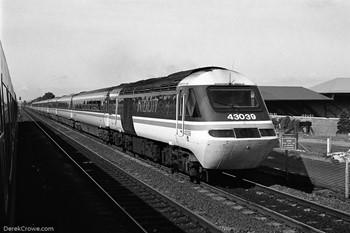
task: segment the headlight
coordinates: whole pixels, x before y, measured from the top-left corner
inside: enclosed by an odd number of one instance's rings
[[[208,132],[210,136],[215,137],[235,137],[235,133],[234,133],[233,129],[228,129],[230,130],[209,130],[209,132]]]

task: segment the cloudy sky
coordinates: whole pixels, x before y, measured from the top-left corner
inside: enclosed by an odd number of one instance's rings
[[[309,87],[337,77],[350,77],[350,1],[345,0],[212,0],[46,0],[1,0],[1,39],[17,95],[28,101],[48,92],[53,92],[56,96],[115,85],[147,78],[163,76],[179,71],[204,66],[220,66],[233,69],[244,74],[260,85],[291,85]]]

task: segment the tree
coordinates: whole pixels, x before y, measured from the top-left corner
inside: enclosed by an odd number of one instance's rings
[[[44,100],[55,98],[55,95],[53,93],[49,92],[46,93],[42,96],[35,99],[30,102],[30,103]]]
[[[290,117],[288,116],[286,117],[280,118],[279,121],[280,128],[284,131],[285,131],[289,128],[292,121]]]
[[[55,98],[55,95],[53,93],[49,92],[47,92],[47,94],[46,92],[42,98],[42,100],[50,99]]]
[[[350,133],[350,115],[348,111],[344,108],[341,113],[340,116],[340,118],[337,124],[337,128],[339,130],[335,133],[340,134],[345,134]]]

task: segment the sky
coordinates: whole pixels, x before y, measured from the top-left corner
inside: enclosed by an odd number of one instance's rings
[[[247,76],[259,85],[280,86],[302,86],[307,88],[338,77],[350,77],[350,1],[345,0],[175,0],[12,0],[1,0],[0,38],[4,49],[12,80],[17,96],[28,101],[50,92],[58,96],[106,87],[149,78],[166,76],[174,72],[206,66],[219,66],[232,69]]]

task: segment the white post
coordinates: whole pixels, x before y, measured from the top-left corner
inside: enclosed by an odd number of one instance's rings
[[[350,158],[347,158],[345,161],[345,198],[349,198],[349,164]]]
[[[327,154],[331,153],[331,139],[329,138],[327,138]]]

